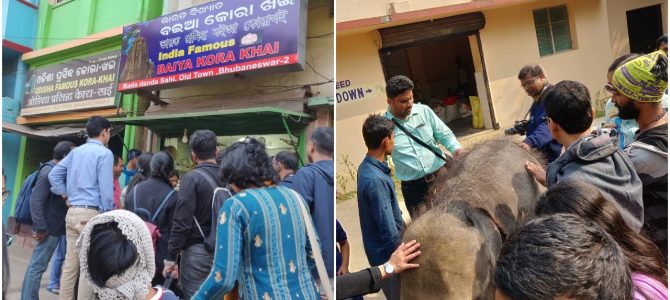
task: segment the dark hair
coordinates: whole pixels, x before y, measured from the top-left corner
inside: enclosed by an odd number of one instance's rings
[[[405,76],[401,75],[397,75],[389,79],[386,84],[386,94],[388,98],[392,99],[399,95],[408,91],[414,89],[414,85],[411,79]]]
[[[541,76],[539,75],[545,76],[544,69],[543,71],[542,67],[536,64],[529,64],[522,67],[518,74],[518,79],[521,80],[525,79],[527,76],[536,77]]]
[[[277,153],[274,158],[276,162],[280,163],[284,168],[291,170],[295,172],[297,171],[298,167],[298,158],[297,154],[289,151],[282,151],[278,153]]]
[[[137,164],[137,172],[132,178],[127,187],[127,192],[131,192],[134,186],[146,180],[151,174],[151,161],[154,153],[147,152],[142,154],[139,158]]]
[[[100,287],[104,287],[108,279],[116,275],[122,274],[135,263],[138,257],[138,252],[136,246],[124,236],[122,232],[118,227],[117,221],[95,225],[91,231],[90,244],[88,251],[88,269],[92,282]]]
[[[169,178],[170,180],[171,175],[174,171],[174,162],[171,156],[166,151],[162,151],[153,155],[153,156],[150,162],[150,166],[151,176],[161,180],[168,184],[170,184]]]
[[[127,157],[129,161],[140,156],[143,153],[140,150],[136,149],[132,149],[128,151]]]
[[[177,178],[181,178],[180,177],[179,173],[175,170],[173,169],[169,174],[168,178],[170,178],[176,176]]]
[[[327,127],[319,127],[314,130],[311,136],[311,140],[314,145],[319,153],[332,157],[334,152],[334,139],[333,128]]]
[[[377,114],[371,114],[364,122],[362,129],[362,133],[365,144],[368,149],[378,149],[381,145],[383,139],[388,137],[390,138],[392,134],[393,136],[394,126],[393,122],[382,116]]]
[[[274,172],[271,165],[271,162],[265,150],[265,145],[253,138],[246,138],[245,141],[234,143],[227,148],[221,162],[221,179],[227,183],[233,183],[238,187],[242,189],[253,187],[261,187],[265,186],[265,181],[272,180]]]
[[[123,160],[121,156],[119,155],[114,155],[114,165],[117,165],[120,160],[123,164]]]
[[[657,59],[651,71],[651,72],[655,77],[657,80],[661,80],[667,82],[668,80],[668,63],[667,56],[663,55],[658,55]]]
[[[662,282],[667,282],[667,267],[659,249],[645,236],[632,230],[625,222],[618,207],[612,202],[606,199],[598,189],[589,183],[575,180],[567,180],[558,183],[549,188],[539,199],[536,209],[536,215],[543,215],[559,213],[568,213],[577,215],[585,219],[593,221],[607,231],[620,245],[627,259],[630,270],[652,276]]]
[[[578,82],[566,80],[558,83],[549,89],[543,101],[545,108],[546,116],[556,123],[569,134],[574,134],[581,133],[589,129],[593,120],[590,94],[586,86]]]
[[[108,129],[111,127],[111,123],[105,118],[100,116],[93,116],[87,121],[86,125],[86,129],[88,137],[93,138],[100,136],[101,132],[106,129]]]
[[[613,238],[601,228],[591,222],[571,214],[555,214],[530,220],[509,236],[503,246],[496,265],[494,282],[499,291],[513,299],[555,299],[560,296],[576,299],[633,299],[633,285],[624,254]]]
[[[610,73],[614,72],[617,68],[630,61],[634,59],[639,57],[641,55],[634,53],[630,53],[621,56],[614,60],[608,69],[608,73]]]
[[[656,49],[659,49],[661,45],[661,43],[668,43],[668,38],[667,34],[664,34],[657,38],[656,43]]]
[[[197,130],[191,135],[189,144],[191,149],[196,155],[199,159],[203,160],[207,160],[212,159],[216,157],[216,153],[217,141],[215,133],[210,130]]]
[[[61,160],[67,156],[69,154],[73,147],[77,146],[73,143],[69,141],[61,141],[56,144],[56,145],[53,150],[53,154],[52,158],[55,160]]]

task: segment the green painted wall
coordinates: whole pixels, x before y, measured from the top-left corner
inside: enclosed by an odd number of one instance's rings
[[[50,4],[47,0],[39,2],[39,23],[37,36],[41,38],[36,45],[36,49],[45,48],[114,28],[144,21],[155,18],[161,15],[164,0],[71,0],[55,5]]]

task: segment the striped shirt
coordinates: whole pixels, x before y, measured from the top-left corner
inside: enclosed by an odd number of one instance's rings
[[[287,188],[279,186],[256,189],[249,189],[242,191],[226,201],[219,212],[216,249],[212,271],[192,299],[222,299],[223,295],[233,289],[236,280],[239,284],[239,294],[241,299],[318,299],[319,295],[316,288],[316,284],[310,272],[310,267],[314,265],[303,218],[297,201],[303,201],[297,193]]]

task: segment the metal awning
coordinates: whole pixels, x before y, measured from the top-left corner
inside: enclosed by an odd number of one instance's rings
[[[258,107],[254,108],[199,112],[176,114],[155,115],[135,117],[115,118],[108,119],[113,123],[118,124],[141,126],[147,127],[158,134],[166,136],[180,136],[184,133],[184,129],[188,129],[188,134],[200,129],[208,129],[213,131],[218,135],[285,134],[289,129],[292,134],[297,134],[306,127],[308,123],[313,117],[308,114],[272,107]]]
[[[33,127],[3,122],[2,125],[2,131],[5,132],[17,133],[31,138],[44,140],[55,141],[69,139],[87,139],[85,123],[77,124],[58,125],[40,126]],[[111,134],[113,136],[117,134],[123,130],[123,126],[113,127]]]

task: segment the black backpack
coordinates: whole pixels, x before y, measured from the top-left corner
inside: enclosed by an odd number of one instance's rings
[[[45,167],[51,165],[53,168],[53,163],[42,163],[39,168],[28,176],[24,181],[18,194],[17,199],[16,205],[14,210],[14,214],[16,223],[30,225],[33,223],[31,214],[30,201],[33,189],[40,171]]]
[[[232,196],[232,195],[229,189],[223,187],[219,187],[215,180],[214,180],[210,174],[201,169],[195,169],[194,171],[204,177],[206,181],[210,184],[213,190],[213,195],[211,203],[211,221],[210,232],[208,236],[205,236],[194,214],[193,218],[204,240],[205,244],[205,249],[212,254],[216,248],[216,242],[218,213],[224,202]],[[217,198],[217,194],[222,196]]]

